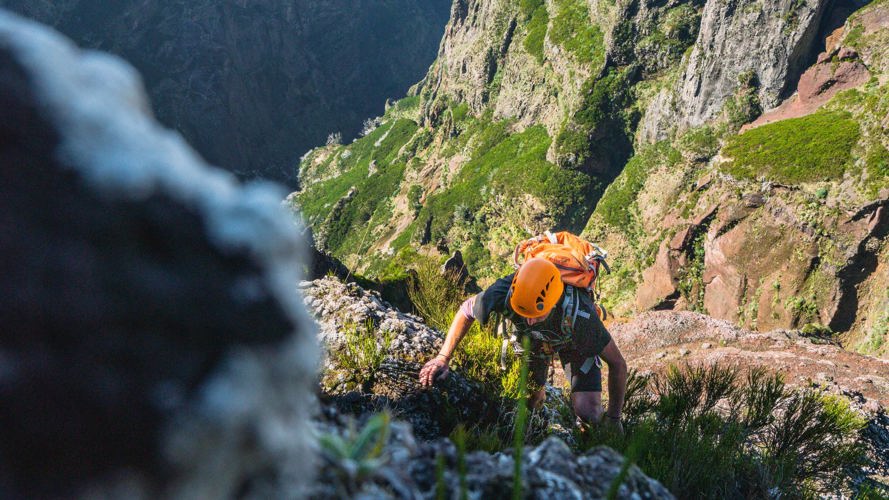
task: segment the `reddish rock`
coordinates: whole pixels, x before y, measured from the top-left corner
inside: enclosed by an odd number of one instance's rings
[[[839,92],[858,87],[869,81],[871,75],[867,68],[859,59],[856,50],[846,47],[843,47],[820,54],[816,64],[812,66],[800,77],[796,94],[776,108],[764,114],[753,122],[744,126],[742,131],[786,119],[804,116],[814,112]]]
[[[652,309],[661,306],[668,298],[678,294],[677,285],[674,275],[677,267],[675,261],[670,255],[670,249],[665,241],[660,246],[654,265],[643,272],[643,283],[638,287],[636,298],[636,309],[640,311]]]
[[[688,242],[692,225],[682,230],[677,233],[671,240],[669,246],[670,250],[681,250],[685,248]]]
[[[769,371],[783,373],[789,386],[806,387],[822,372],[827,390],[840,394],[858,394],[860,407],[889,408],[889,360],[881,359],[849,352],[836,345],[816,344],[794,331],[778,330],[767,333],[758,333],[701,314],[685,311],[654,311],[641,314],[632,321],[610,327],[610,333],[620,347],[630,366],[640,371],[663,371],[668,365],[660,355],[666,351],[668,362],[682,350],[688,352],[682,360],[694,364],[719,362],[745,368],[762,367]]]

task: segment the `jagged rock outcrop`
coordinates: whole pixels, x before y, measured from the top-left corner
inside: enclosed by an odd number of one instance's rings
[[[23,0],[0,0],[0,5],[53,26],[83,46],[109,51],[127,59],[143,73],[156,116],[162,123],[181,132],[208,161],[244,177],[274,179],[296,186],[297,160],[307,149],[322,144],[329,133],[339,131],[348,140],[362,130],[362,120],[382,113],[386,99],[399,96],[425,72],[433,61],[448,14],[450,0],[397,0],[385,2],[374,0],[217,2],[206,0],[186,2],[119,0],[112,5],[102,0],[37,1]]]
[[[731,129],[744,123],[717,121],[651,146],[640,146],[636,156],[605,194],[588,225],[586,233],[611,251],[618,273],[603,280],[605,302],[620,316],[652,309],[695,310],[763,331],[779,328],[824,327],[843,334],[844,345],[863,352],[884,353],[889,315],[885,267],[880,264],[887,251],[887,157],[885,64],[883,58],[889,31],[889,7],[878,2],[849,15],[842,27],[825,33],[825,50],[789,89],[798,91],[773,112],[744,127],[738,136]],[[840,4],[832,4],[822,28],[833,24]]]
[[[419,317],[399,312],[380,298],[378,293],[364,290],[355,283],[346,283],[334,278],[324,278],[301,284],[307,308],[314,314],[319,326],[319,338],[325,350],[321,382],[324,401],[351,414],[359,414],[389,409],[398,417],[411,423],[416,433],[426,440],[447,435],[458,422],[494,422],[499,416],[498,402],[487,399],[479,385],[468,380],[458,373],[452,373],[432,390],[421,387],[418,380],[419,369],[439,350],[444,336],[425,324]]]
[[[822,52],[818,57],[817,63],[805,71],[798,81],[796,94],[776,108],[762,115],[751,123],[742,127],[742,131],[776,121],[808,115],[815,111],[841,91],[857,88],[864,84],[870,79],[871,75],[867,68],[861,61],[856,51],[848,47],[834,47],[828,52]]]
[[[230,174],[208,167],[176,134],[160,127],[149,115],[149,107],[135,70],[105,53],[85,52],[46,28],[0,10],[0,230],[0,428],[0,497],[226,498],[235,496],[292,497],[308,484],[314,472],[308,425],[317,351],[313,327],[295,294],[304,246],[289,215],[280,207],[281,191],[272,185],[240,186]]]
[[[392,426],[381,464],[361,481],[350,484],[352,490],[346,487],[342,471],[333,461],[326,461],[321,468],[319,483],[309,495],[313,498],[329,498],[346,494],[363,497],[405,499],[436,498],[439,481],[436,476],[437,461],[443,458],[444,466],[441,486],[449,498],[460,494],[461,484],[456,446],[448,440],[425,442],[415,440],[408,426],[395,422]],[[560,498],[594,499],[606,497],[612,484],[618,477],[626,459],[611,449],[602,445],[577,456],[558,438],[550,438],[537,446],[524,448],[522,457],[524,498],[541,499]],[[506,498],[512,494],[514,463],[513,455],[508,451],[500,453],[472,452],[465,455],[465,490],[469,498]],[[670,499],[674,496],[660,483],[648,477],[632,464],[617,491],[617,498]],[[347,426],[340,415],[332,413],[319,426],[323,431],[339,433]]]
[[[640,126],[639,135],[643,141],[652,142],[666,138],[670,133],[702,125],[718,116],[727,102],[734,97],[739,88],[750,82],[753,86],[760,105],[766,110],[776,107],[789,93],[797,75],[804,69],[820,29],[825,12],[832,5],[826,0],[782,0],[774,2],[709,0],[704,7],[697,41],[674,88],[662,90],[652,101]]]

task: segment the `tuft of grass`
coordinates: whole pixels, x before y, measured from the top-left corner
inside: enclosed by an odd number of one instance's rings
[[[769,375],[762,369],[750,370],[744,377],[737,368],[714,365],[685,367],[671,366],[665,374],[646,377],[631,374],[628,385],[625,421],[626,437],[596,429],[581,439],[585,448],[605,443],[630,457],[649,475],[659,480],[679,498],[807,497],[838,490],[849,479],[847,473],[863,466],[864,457],[859,435],[865,423],[844,400],[815,390],[789,391],[780,375]]]
[[[334,433],[320,435],[318,440],[322,455],[336,470],[338,481],[337,487],[344,498],[353,496],[360,490],[361,484],[371,478],[384,462],[383,452],[390,432],[390,415],[384,412],[371,417],[359,432],[351,426],[345,436]]]
[[[455,274],[441,274],[439,267],[439,263],[432,259],[424,259],[414,263],[415,279],[408,283],[408,294],[417,312],[431,326],[443,332],[447,331],[462,302],[467,298],[463,292],[464,285]],[[501,339],[489,328],[483,328],[475,321],[470,330],[462,340],[453,358],[453,364],[464,376],[481,383],[491,398],[497,398],[507,394],[512,395],[511,389],[515,375],[514,369],[502,372],[499,364],[501,344]]]
[[[344,341],[340,348],[330,352],[337,365],[352,375],[355,382],[361,385],[371,382],[375,374],[384,360],[392,339],[392,333],[385,331],[376,332],[372,321],[368,320],[364,325],[345,325],[343,329]]]
[[[799,183],[840,179],[852,160],[852,150],[860,136],[859,124],[846,112],[820,111],[804,117],[785,120],[756,128],[729,139],[722,153],[732,160],[723,164],[723,169],[735,178],[755,179],[761,176],[779,182],[792,184]]]

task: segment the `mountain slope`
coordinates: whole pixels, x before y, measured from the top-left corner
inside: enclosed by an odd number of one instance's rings
[[[200,1],[185,2],[76,0],[63,2],[2,0],[0,5],[55,27],[83,46],[113,52],[134,64],[145,77],[147,89],[159,120],[183,134],[207,160],[245,177],[271,178],[296,186],[294,164],[300,155],[338,130],[347,138],[356,136],[365,118],[379,113],[386,99],[401,95],[430,66],[448,14],[448,0],[374,0],[222,2]]]
[[[388,109],[376,131],[352,144],[314,149],[299,165],[303,190],[291,196],[315,231],[318,245],[363,274],[385,278],[424,254],[434,257],[461,249],[471,272],[485,281],[509,270],[511,249],[521,239],[554,227],[582,231],[612,251],[616,273],[605,279],[606,303],[623,316],[651,308],[692,309],[759,328],[805,326],[849,332],[850,344],[876,331],[868,342],[880,344],[885,336],[885,268],[878,265],[885,253],[888,173],[886,166],[886,3],[820,0],[763,2],[524,0],[520,2],[479,2],[455,1],[438,58],[410,96]],[[760,114],[794,101],[796,120],[768,124],[789,114]]]

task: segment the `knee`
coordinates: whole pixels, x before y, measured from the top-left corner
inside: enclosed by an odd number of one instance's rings
[[[574,399],[574,410],[577,417],[584,422],[590,424],[595,424],[600,422],[604,414],[604,411],[600,402],[592,398],[586,398],[578,397]]]
[[[544,402],[546,398],[546,394],[544,389],[539,389],[541,390],[531,392],[528,399],[528,406],[533,409],[540,408]]]

